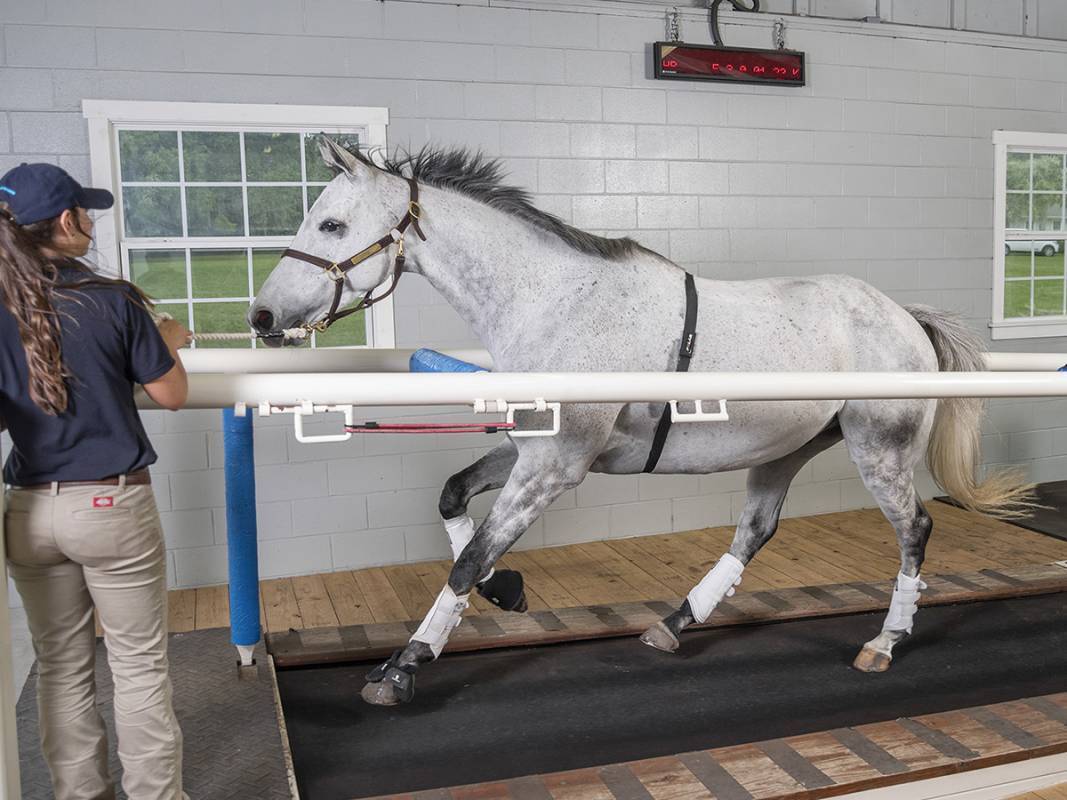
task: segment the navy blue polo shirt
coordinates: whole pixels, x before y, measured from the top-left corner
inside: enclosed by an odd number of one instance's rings
[[[65,412],[54,417],[43,412],[30,399],[26,359],[14,317],[0,304],[0,412],[14,445],[3,469],[5,483],[21,486],[57,481],[89,481],[135,471],[154,463],[157,458],[141,422],[134,401],[134,387],[163,377],[175,364],[152,319],[135,294],[124,286],[87,286],[83,288],[56,291],[54,302],[61,324],[63,360],[71,376],[67,381],[70,404]],[[87,275],[73,266],[60,266],[60,281],[74,283]]]

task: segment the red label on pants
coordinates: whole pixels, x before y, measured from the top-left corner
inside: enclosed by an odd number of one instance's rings
[[[91,505],[95,508],[110,508],[114,506],[114,497],[94,497]]]

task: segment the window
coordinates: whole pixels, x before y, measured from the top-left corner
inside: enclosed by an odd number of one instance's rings
[[[97,245],[121,273],[158,301],[160,311],[168,312],[197,332],[248,332],[245,316],[249,303],[298,229],[306,213],[332,176],[318,154],[317,135],[325,132],[347,145],[385,146],[386,109],[240,105],[197,103],[140,103],[85,100],[82,108],[90,127],[90,146],[94,185],[112,188],[117,206],[97,221]],[[312,346],[394,346],[391,298],[314,335]],[[198,342],[195,347],[255,347],[251,335],[248,342]]]
[[[1064,214],[1067,195],[1067,135],[996,131],[994,135],[995,159],[995,270],[992,333],[994,339],[1023,338],[1067,335],[1067,246],[1067,219]]]

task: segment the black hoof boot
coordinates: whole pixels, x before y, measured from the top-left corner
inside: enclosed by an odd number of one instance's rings
[[[387,661],[376,667],[364,676],[367,681],[361,692],[361,696],[368,704],[387,706],[410,702],[414,694],[414,674],[416,669],[414,665],[398,665],[401,650],[396,650]]]
[[[478,593],[490,602],[504,610],[524,613],[527,609],[523,578],[521,572],[510,570],[498,570],[488,579],[477,586]]]

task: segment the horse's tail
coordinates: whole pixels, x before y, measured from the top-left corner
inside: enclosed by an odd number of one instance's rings
[[[943,398],[938,400],[933,428],[927,449],[927,464],[937,484],[966,509],[1004,518],[1017,518],[1025,515],[1036,506],[1033,493],[1034,485],[1026,482],[1022,470],[1002,469],[990,472],[980,481],[981,423],[985,404],[981,398]],[[923,328],[934,346],[940,371],[982,371],[986,369],[983,343],[958,315],[922,305],[910,305],[904,307]]]

